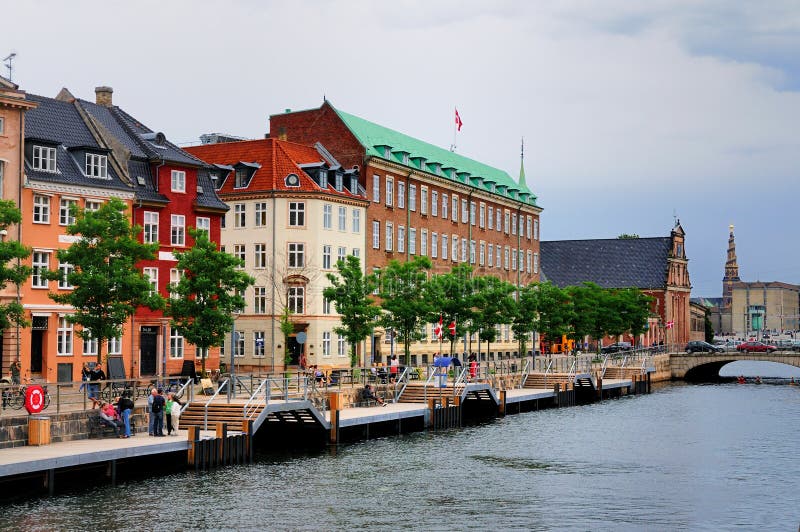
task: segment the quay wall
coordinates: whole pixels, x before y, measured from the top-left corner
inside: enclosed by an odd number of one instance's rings
[[[87,411],[77,411],[51,415],[45,412],[39,415],[51,418],[51,443],[84,439],[89,439]],[[0,449],[28,445],[28,415],[0,417]],[[147,422],[146,407],[135,407],[132,418],[139,432],[146,430]]]

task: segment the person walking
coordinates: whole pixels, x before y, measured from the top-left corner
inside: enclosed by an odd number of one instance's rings
[[[156,393],[153,397],[153,402],[151,408],[152,414],[154,418],[153,423],[153,435],[156,436],[161,437],[165,436],[163,432],[164,418],[163,419],[166,401],[163,394],[163,389],[158,388]]]
[[[88,362],[84,362],[83,367],[81,373],[81,379],[82,383],[79,388],[79,392],[81,392],[87,387],[86,383],[90,380],[91,372]]]
[[[20,377],[21,371],[21,365],[18,359],[11,364],[10,368],[11,384],[19,385],[21,381]]]
[[[99,381],[106,379],[106,375],[103,370],[101,364],[97,363],[92,369],[90,373],[89,396],[93,403],[92,410],[96,407],[100,401],[100,386]]]
[[[153,411],[153,405],[155,396],[158,394],[158,390],[155,388],[151,388],[151,393],[148,397],[148,405],[147,409],[149,420],[148,429],[148,433],[150,437],[155,435],[154,431],[155,417],[156,417]]]
[[[167,429],[167,435],[172,435],[173,429],[177,436],[179,418],[181,405],[174,393],[169,393],[167,399],[165,408]]]
[[[398,372],[399,366],[399,361],[396,354],[392,354],[390,361],[390,383],[395,383],[397,379]]]

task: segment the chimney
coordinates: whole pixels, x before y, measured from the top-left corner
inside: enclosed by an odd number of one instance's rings
[[[104,106],[109,107],[113,106],[112,101],[113,88],[106,86],[95,87],[96,99],[96,104]]]

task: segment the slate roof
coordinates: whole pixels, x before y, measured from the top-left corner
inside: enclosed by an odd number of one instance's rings
[[[339,164],[334,160],[326,159],[316,148],[288,141],[271,138],[265,139],[202,145],[184,148],[197,157],[216,165],[216,169],[224,181],[218,192],[222,194],[231,193],[254,193],[271,191],[304,192],[325,192],[341,196],[364,199],[351,193],[345,188],[340,192],[336,190],[331,178],[328,188],[324,190],[303,170],[302,165],[326,163],[330,168]],[[222,169],[219,165],[235,166],[239,163],[256,163],[261,166],[255,172],[247,187],[234,189],[233,172]],[[293,173],[299,176],[299,187],[287,187],[284,178]]]
[[[28,99],[37,103],[37,107],[26,114],[25,127],[25,135],[27,139],[35,139],[28,143],[35,146],[37,140],[57,147],[56,160],[56,172],[47,172],[34,170],[26,156],[26,173],[29,178],[40,181],[105,188],[132,192],[131,188],[114,171],[109,164],[108,171],[109,179],[89,178],[84,173],[84,161],[76,159],[76,154],[68,150],[81,147],[97,150],[98,153],[107,152],[106,148],[99,145],[80,116],[73,103],[53,99],[29,94]]]
[[[604,288],[615,288],[666,289],[668,269],[668,257],[672,247],[672,237],[652,237],[654,238],[541,241],[540,245],[542,278],[560,287],[579,284],[587,281],[595,283]]]
[[[337,114],[365,148],[368,156],[378,157],[402,164],[402,153],[409,153],[409,166],[435,174],[432,163],[440,163],[442,168],[454,168],[455,172],[449,176],[441,174],[451,179],[496,194],[517,200],[521,199],[518,194],[530,195],[522,200],[532,205],[536,205],[536,195],[532,194],[526,185],[516,181],[506,172],[462,155],[442,148],[334,108]],[[498,186],[507,186],[506,192],[501,194],[498,190],[491,192],[486,181],[492,181]],[[391,149],[391,155],[387,158],[385,152],[380,148],[388,145]],[[459,172],[469,174],[469,178],[465,181],[458,176]],[[418,160],[413,162],[414,157],[426,159],[424,163]]]

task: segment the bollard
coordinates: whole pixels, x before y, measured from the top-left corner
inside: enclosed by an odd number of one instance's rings
[[[338,392],[329,392],[330,418],[330,429],[329,442],[333,444],[337,444],[339,440],[339,425],[341,402],[341,394]]]
[[[498,407],[500,416],[506,416],[507,394],[507,390],[499,390],[499,403]]]
[[[187,465],[196,465],[195,458],[196,452],[196,448],[198,437],[198,427],[194,426],[190,426],[188,429],[188,438],[190,445],[187,455]]]

